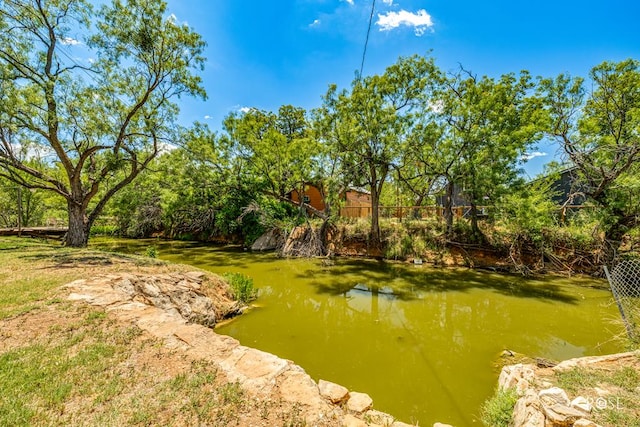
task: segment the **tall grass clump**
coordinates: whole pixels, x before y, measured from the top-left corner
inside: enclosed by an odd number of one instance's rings
[[[494,395],[483,404],[481,411],[481,420],[483,424],[489,427],[509,427],[513,414],[513,410],[518,398],[516,390],[512,388],[509,389],[498,389]]]
[[[257,298],[257,291],[254,287],[253,279],[240,273],[226,273],[224,276],[231,288],[235,298],[244,303],[249,303]]]

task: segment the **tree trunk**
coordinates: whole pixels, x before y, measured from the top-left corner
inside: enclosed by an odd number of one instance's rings
[[[68,227],[68,231],[64,242],[65,246],[81,248],[82,247],[86,247],[88,243],[90,224],[86,214],[86,210],[82,205],[82,203],[77,203],[71,200],[68,203],[68,212],[69,218]]]
[[[413,217],[415,219],[420,219],[421,217],[420,206],[421,208],[424,199],[424,195],[420,195],[418,196],[417,196],[414,202]]]
[[[478,243],[482,241],[483,236],[479,228],[478,221],[478,211],[475,197],[472,197],[470,204],[471,233],[471,238],[474,243]]]
[[[379,196],[376,184],[371,187],[371,227],[370,232],[371,240],[376,243],[380,242],[379,216]]]
[[[21,237],[22,227],[23,226],[22,221],[22,189],[19,185],[17,188],[17,218],[18,232],[18,236]]]
[[[443,211],[443,215],[445,219],[446,227],[446,236],[450,239],[453,235],[453,209],[452,211],[453,203],[454,183],[450,181],[446,186],[446,193],[444,199]]]

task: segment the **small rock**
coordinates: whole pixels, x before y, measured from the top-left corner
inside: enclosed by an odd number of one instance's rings
[[[582,418],[578,420],[572,425],[575,427],[601,427],[601,426],[587,419]]]
[[[334,404],[337,404],[347,399],[349,395],[348,389],[340,385],[324,380],[319,380],[318,385],[321,396],[329,400]]]
[[[434,425],[433,423],[433,427],[454,427],[448,424],[445,424],[437,422]]]
[[[558,403],[564,405],[569,405],[570,401],[566,392],[562,389],[558,387],[553,387],[547,389],[541,390],[538,394],[539,398],[545,403],[549,404]]]
[[[556,362],[546,359],[538,357],[537,359],[536,357],[536,365],[541,368],[551,368],[557,366],[557,362]]]
[[[543,411],[547,419],[547,421],[551,422],[551,426],[571,426],[577,420],[583,417],[583,412],[562,404],[556,404],[549,406],[543,406]]]
[[[184,273],[184,275],[195,280],[199,280],[204,278],[206,275],[206,273],[198,271],[192,271]]]
[[[543,413],[538,410],[539,404],[540,404],[536,394],[533,390],[529,389],[525,393],[516,403],[513,412],[513,427],[545,427],[545,417]]]
[[[520,393],[524,392],[529,386],[535,375],[534,371],[530,365],[516,364],[517,365],[504,366],[500,374],[499,381],[499,387],[503,390],[514,388]]]
[[[365,393],[351,392],[349,395],[349,399],[347,403],[347,409],[351,412],[359,414],[364,412],[370,409],[373,403],[373,401],[370,396]]]
[[[593,408],[591,404],[589,403],[587,399],[581,396],[577,396],[573,401],[572,400],[570,406],[576,409],[581,410],[588,414],[589,412],[590,414]]]
[[[392,423],[390,427],[413,427],[412,425],[404,423],[405,422],[396,421]]]
[[[345,427],[367,427],[367,423],[364,421],[350,414],[346,414],[348,415],[345,415],[342,422],[342,426]]]

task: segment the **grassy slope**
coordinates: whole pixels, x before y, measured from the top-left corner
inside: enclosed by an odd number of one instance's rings
[[[0,238],[0,385],[0,425],[23,426],[68,425],[98,425],[102,426],[139,425],[303,425],[299,409],[276,401],[257,401],[248,397],[236,383],[229,383],[214,366],[172,351],[136,327],[110,318],[104,311],[81,304],[69,303],[60,286],[73,280],[107,272],[120,271],[151,273],[192,270],[187,266],[169,265],[153,260],[87,250],[73,250],[28,239]]]

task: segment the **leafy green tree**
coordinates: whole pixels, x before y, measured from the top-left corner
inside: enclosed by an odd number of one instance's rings
[[[450,238],[453,233],[453,206],[454,186],[459,180],[461,157],[466,146],[453,138],[449,138],[448,124],[442,119],[440,105],[428,104],[423,110],[420,122],[416,124],[407,138],[401,164],[398,170],[400,178],[414,196],[418,207],[430,194],[442,194],[444,216],[446,225],[446,233]]]
[[[157,161],[161,156],[153,162],[140,174],[136,180],[116,194],[105,207],[105,214],[113,217],[119,235],[134,238],[149,237],[152,233],[162,231],[164,227],[164,213],[162,203],[165,188],[162,184],[164,180],[160,175],[151,171],[157,166]]]
[[[236,157],[246,165],[245,172],[253,178],[264,193],[283,201],[288,200],[285,195],[295,188],[301,193],[306,182],[310,181],[314,174],[317,146],[314,139],[309,136],[310,130],[305,109],[286,105],[279,108],[278,114],[251,108],[248,112],[230,114],[224,121],[224,127],[229,141],[229,145]]]
[[[0,227],[27,227],[41,225],[44,219],[45,207],[42,194],[36,190],[29,191],[12,182],[8,182],[0,179]]]
[[[540,105],[537,99],[531,92],[533,84],[528,73],[522,72],[517,77],[513,74],[502,75],[498,80],[484,76],[480,79],[465,69],[447,78],[442,86],[443,90],[438,96],[446,131],[445,139],[455,148],[451,151],[459,156],[455,169],[454,183],[465,192],[470,208],[472,238],[479,240],[483,237],[478,226],[478,206],[490,200],[495,200],[499,190],[503,189],[517,177],[517,166],[525,151],[541,138],[542,134]]]
[[[335,85],[330,86],[320,113],[328,118],[324,121],[331,124],[333,137],[326,139],[336,146],[328,150],[338,155],[340,171],[346,183],[366,187],[370,190],[372,207],[370,236],[374,242],[380,242],[379,213],[380,196],[390,172],[401,155],[402,143],[415,119],[414,108],[418,106],[428,84],[430,75],[435,68],[433,60],[418,56],[400,58],[397,63],[387,68],[384,74],[362,78],[358,76],[353,82],[350,91],[345,90],[339,91]]]
[[[614,260],[624,235],[640,223],[640,61],[629,59],[618,63],[604,62],[590,70],[590,81],[561,74],[554,79],[542,79],[539,88],[544,97],[546,108],[549,115],[548,131],[560,144],[568,158],[579,171],[580,191],[599,206],[606,245],[604,252],[604,262],[610,263]]]
[[[166,3],[161,0],[116,0],[96,13],[86,0],[2,0],[0,11],[0,175],[27,188],[53,191],[67,201],[69,228],[65,244],[78,247],[87,245],[90,227],[113,196],[132,182],[154,159],[164,144],[174,140],[172,130],[178,107],[171,100],[181,95],[204,96],[199,77],[194,74],[195,69],[202,68],[204,43],[198,34],[166,14]],[[80,63],[67,53],[66,46],[77,31],[87,34],[84,46],[93,57],[91,62]],[[24,149],[45,153],[50,165],[47,169],[29,166],[17,153]]]

